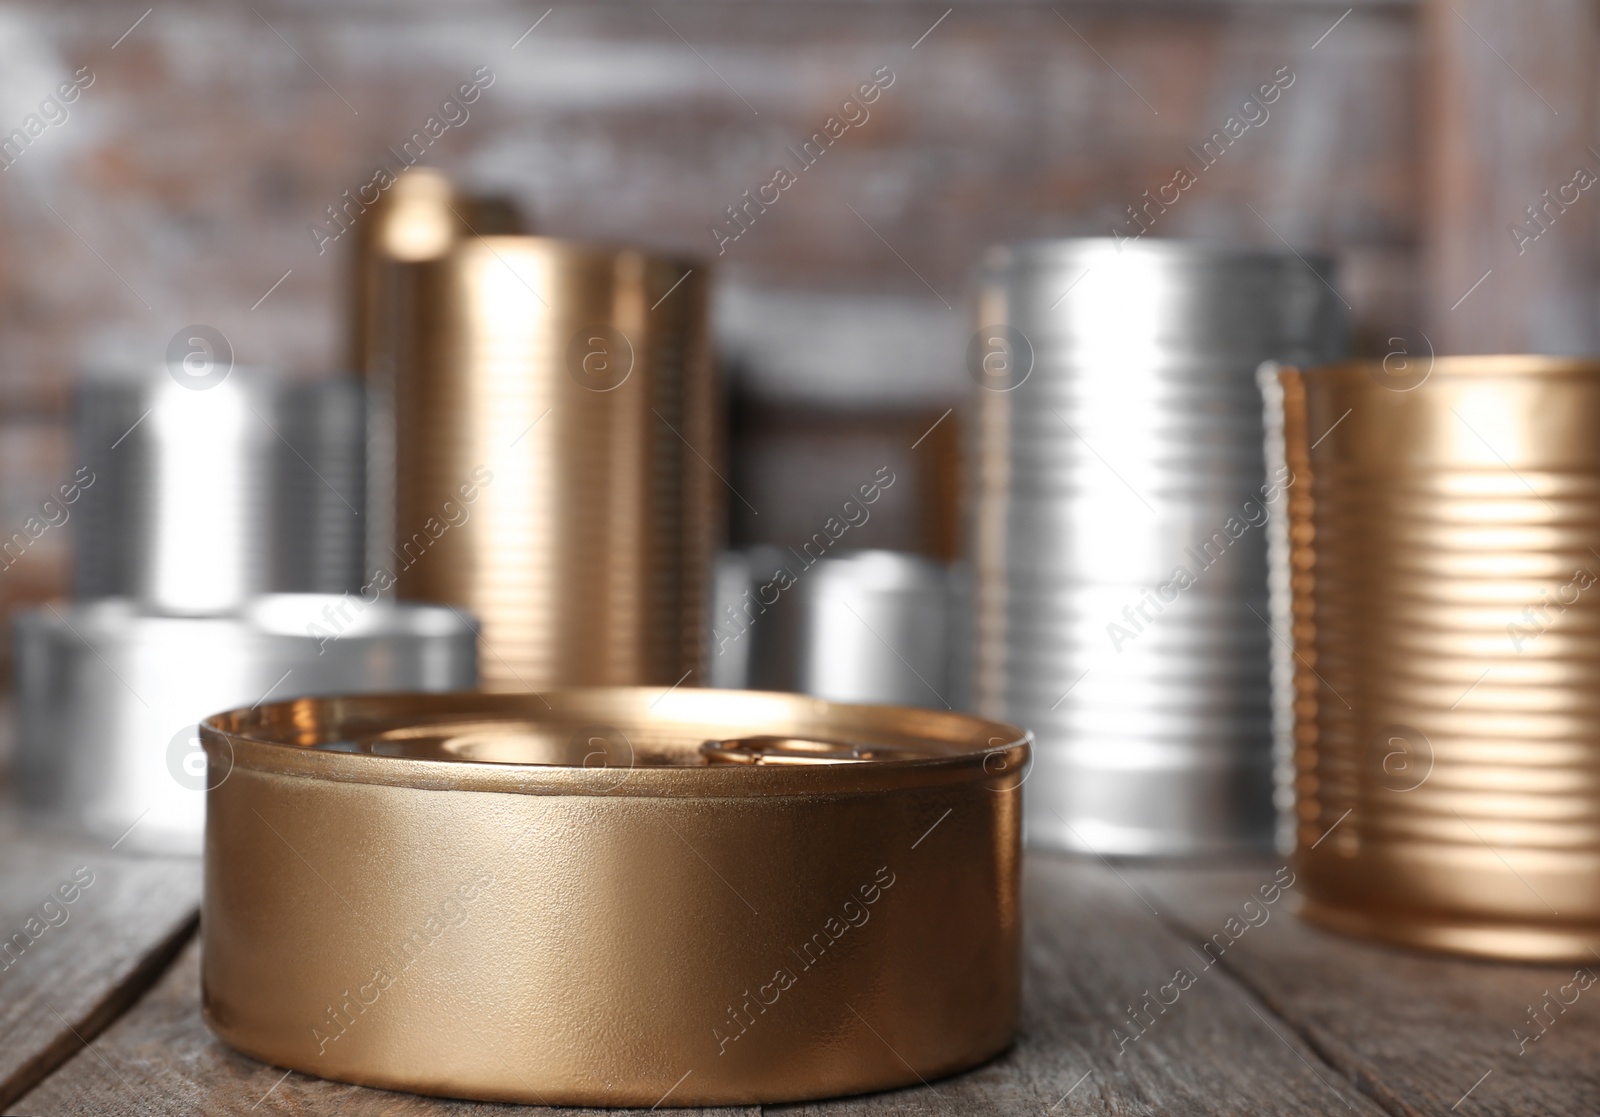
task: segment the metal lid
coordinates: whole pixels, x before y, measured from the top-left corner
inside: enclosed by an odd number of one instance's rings
[[[404,694],[301,699],[218,714],[204,721],[200,735],[213,764],[353,783],[544,795],[621,794],[660,797],[810,795],[988,781],[1004,787],[1020,783],[1029,754],[1031,736],[1017,727],[961,714],[899,707],[845,705],[797,695],[761,692],[618,687],[559,690],[538,694]]]

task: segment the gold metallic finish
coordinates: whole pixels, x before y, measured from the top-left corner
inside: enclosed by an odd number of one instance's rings
[[[672,1106],[772,1103],[912,1085],[976,1065],[1010,1044],[1019,1006],[1020,789],[1029,736],[1017,728],[944,711],[841,705],[796,695],[673,688],[590,688],[530,694],[411,695],[298,700],[213,716],[201,729],[210,764],[203,919],[204,1013],[215,1034],[250,1056],[320,1077],[441,1096],[560,1105]]]
[[[415,312],[415,296],[409,286],[410,266],[441,258],[463,237],[526,232],[523,219],[514,204],[497,196],[469,196],[458,191],[442,171],[421,165],[402,172],[365,213],[346,213],[343,218],[354,221],[353,235],[356,239],[353,263],[350,345],[350,368],[366,377],[392,370],[393,346],[403,338],[403,323]]]
[[[348,345],[350,368],[364,379],[367,403],[366,536],[365,574],[374,580],[365,583],[384,593],[392,587],[373,572],[390,571],[395,562],[391,546],[396,537],[395,478],[395,373],[409,339],[409,326],[419,311],[418,266],[445,256],[454,244],[469,236],[526,232],[516,205],[500,197],[464,195],[437,169],[421,166],[400,173],[365,213],[346,212],[335,224],[355,221]]]
[[[405,282],[410,265],[441,256],[465,231],[453,211],[465,203],[442,172],[423,166],[402,173],[355,226],[351,293],[350,368],[366,377],[392,373],[393,345],[399,340],[398,324],[410,307],[411,298]]]
[[[486,689],[527,690],[552,685],[673,684],[701,666],[711,559],[723,490],[716,390],[706,336],[706,268],[696,263],[539,237],[493,236],[459,240],[442,258],[416,265],[416,303],[396,377],[397,521],[391,557],[400,598],[453,604],[470,610],[482,623]]]
[[[1293,610],[1296,840],[1308,919],[1350,933],[1459,953],[1535,961],[1592,960],[1600,942],[1600,526],[1600,363],[1532,357],[1438,358],[1420,384],[1380,365],[1358,363],[1282,373],[1286,459],[1295,476],[1289,488],[1289,577]]]

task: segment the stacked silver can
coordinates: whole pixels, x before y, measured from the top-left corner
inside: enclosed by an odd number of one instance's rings
[[[1265,360],[1315,364],[1343,355],[1344,309],[1325,259],[1174,241],[1042,240],[993,249],[985,259],[968,367],[977,383],[973,557],[976,580],[976,694],[982,712],[1031,727],[1038,741],[1028,789],[1028,839],[1036,845],[1130,855],[1192,854],[1269,844],[1273,833],[1271,649],[1266,563],[1268,522],[1283,513],[1286,476],[1267,477],[1256,369]]]
[[[91,832],[124,849],[199,853],[206,790],[227,771],[207,766],[196,723],[218,709],[314,694],[466,689],[477,684],[476,626],[451,607],[383,602],[377,580],[361,581],[363,452],[361,389],[346,379],[292,382],[257,370],[187,361],[95,373],[79,385],[76,408],[77,473],[62,487],[52,522],[72,521],[76,536],[75,600],[17,612],[13,619],[17,737],[16,780],[23,807],[51,821]]]

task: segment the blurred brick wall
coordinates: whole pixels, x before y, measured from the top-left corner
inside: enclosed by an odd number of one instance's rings
[[[118,42],[144,6],[29,3],[0,6],[0,131],[15,127],[80,66],[94,74],[64,122],[46,130],[0,178],[0,379],[12,390],[58,386],[76,361],[99,354],[157,360],[174,331],[196,321],[218,326],[245,362],[321,367],[336,359],[343,243],[320,255],[309,227],[370,177],[481,66],[495,81],[427,154],[472,184],[521,197],[545,232],[641,242],[712,256],[724,208],[759,184],[883,65],[896,79],[850,130],[717,261],[729,283],[897,294],[960,319],[965,277],[983,244],[1021,236],[1132,228],[1124,209],[1160,184],[1279,67],[1291,67],[1296,83],[1163,220],[1157,233],[1226,237],[1246,244],[1336,246],[1363,314],[1383,318],[1411,278],[1415,248],[1414,14],[1408,5],[1362,4],[1312,51],[1344,3],[1141,4],[971,5],[952,12],[923,40],[940,7],[867,3],[590,4],[555,8],[519,43],[544,6],[265,2],[252,7],[163,3]]]

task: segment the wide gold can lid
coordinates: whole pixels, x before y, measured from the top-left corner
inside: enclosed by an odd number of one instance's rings
[[[906,1085],[968,1068],[1004,1049],[1014,1033],[1020,993],[1019,900],[1021,793],[1030,747],[1024,730],[958,713],[837,704],[798,695],[659,688],[591,688],[520,694],[389,695],[307,699],[218,714],[201,727],[210,765],[203,923],[205,1016],[218,1036],[251,1056],[322,1077],[442,1096],[564,1105],[702,1105],[774,1103]]]

